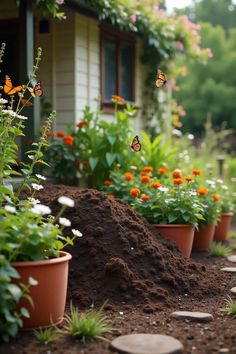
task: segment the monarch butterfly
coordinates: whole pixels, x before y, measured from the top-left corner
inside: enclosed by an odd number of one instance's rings
[[[35,88],[29,87],[28,88],[28,89],[32,97],[38,96],[38,97],[42,96],[43,92],[42,90],[41,81],[37,81],[37,82],[34,87]]]
[[[21,85],[14,87],[13,86],[12,82],[9,76],[7,75],[5,75],[5,83],[3,87],[4,92],[9,95],[12,95],[23,90],[26,86],[27,85]]]
[[[21,100],[22,105],[28,107],[32,107],[33,105],[34,104],[27,99],[23,98]]]
[[[139,152],[141,150],[141,146],[142,147],[140,142],[139,141],[139,137],[137,136],[135,136],[133,140],[131,146],[130,144],[131,149],[135,152]]]
[[[157,88],[159,88],[163,86],[167,82],[165,74],[159,69],[158,69],[157,73],[156,84]]]

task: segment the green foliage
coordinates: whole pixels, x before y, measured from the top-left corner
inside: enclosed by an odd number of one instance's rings
[[[64,12],[60,12],[59,9],[59,2],[58,0],[58,4],[56,0],[46,0],[48,1],[42,0],[33,0],[33,3],[36,5],[43,11],[44,15],[51,14],[53,17],[62,20],[60,19],[65,19],[65,17]],[[25,1],[23,0],[16,0],[17,5],[19,6],[21,2]],[[63,4],[63,1],[62,2]]]
[[[234,231],[230,231],[228,235],[229,239],[234,239],[232,240],[236,239],[236,232]]]
[[[98,310],[92,310],[79,314],[78,309],[71,304],[70,309],[70,315],[65,315],[64,319],[65,321],[65,328],[62,332],[70,336],[75,337],[79,339],[83,342],[90,341],[96,339],[105,339],[104,336],[105,333],[111,333],[115,330],[112,326],[111,321],[106,318],[103,314],[103,306]]]
[[[229,297],[225,300],[226,304],[224,308],[223,307],[222,312],[224,312],[228,315],[234,318],[236,318],[236,301],[234,300],[229,296],[227,296]]]
[[[36,337],[37,340],[42,344],[47,344],[52,342],[56,340],[58,336],[58,332],[53,328],[40,328],[39,330],[35,330],[34,333]]]
[[[221,243],[215,242],[213,242],[210,249],[210,255],[214,257],[226,257],[228,256],[230,252],[230,248],[226,246]]]

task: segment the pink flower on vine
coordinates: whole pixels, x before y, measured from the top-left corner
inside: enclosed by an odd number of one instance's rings
[[[213,56],[213,54],[211,48],[206,48],[206,50],[208,58],[212,58]]]
[[[60,5],[64,4],[64,0],[56,0],[56,2],[59,6]]]
[[[183,52],[184,50],[184,45],[181,41],[177,41],[176,43],[178,48],[180,52]]]
[[[135,23],[137,20],[137,16],[138,15],[134,14],[130,16],[130,19],[132,23]]]

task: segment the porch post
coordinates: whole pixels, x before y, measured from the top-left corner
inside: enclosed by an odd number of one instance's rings
[[[33,19],[32,0],[20,0],[19,15],[20,39],[19,47],[20,51],[20,84],[27,83],[29,79],[29,74],[32,73],[34,60],[34,24]],[[22,114],[28,117],[28,120],[24,122],[26,126],[24,131],[26,136],[22,138],[21,149],[21,156],[22,160],[26,160],[25,152],[30,149],[29,141],[34,139],[37,134],[38,134],[40,122],[40,103],[39,98],[35,98],[33,102],[34,103],[33,107],[24,107]]]

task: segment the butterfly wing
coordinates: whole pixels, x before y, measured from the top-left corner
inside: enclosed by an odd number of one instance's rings
[[[167,82],[165,74],[159,69],[158,69],[156,82],[156,86],[159,88],[163,86]]]
[[[135,136],[131,145],[131,149],[136,152],[139,152],[141,149],[141,145],[139,141],[139,137],[137,136]]]
[[[35,86],[34,89],[35,94],[39,97],[42,96],[43,93],[42,88],[41,81],[38,81]]]
[[[15,93],[17,91],[14,91],[14,90],[10,77],[7,75],[5,75],[5,83],[3,87],[3,89],[5,93],[10,95]],[[12,92],[13,90],[14,92]]]
[[[19,92],[23,90],[26,86],[27,85],[20,85],[16,87],[15,86],[13,90],[16,92]]]
[[[28,87],[28,91],[29,91],[32,97],[35,97],[34,88],[30,87]]]
[[[33,103],[28,100],[24,98],[22,98],[21,101],[22,105],[28,107],[32,107],[33,105]]]

